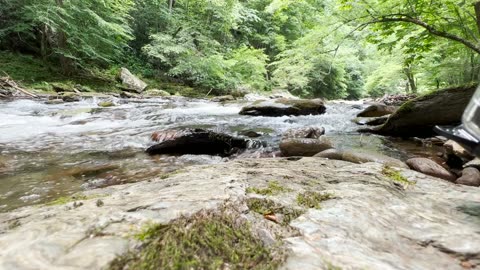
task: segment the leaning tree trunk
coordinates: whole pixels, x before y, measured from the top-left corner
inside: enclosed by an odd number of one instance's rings
[[[453,88],[437,91],[404,103],[399,109],[390,116],[384,125],[370,129],[361,129],[360,132],[368,132],[382,135],[400,137],[429,137],[434,135],[433,127],[436,125],[456,125],[460,123],[463,112],[468,104],[476,89],[476,86],[464,86],[466,87]]]

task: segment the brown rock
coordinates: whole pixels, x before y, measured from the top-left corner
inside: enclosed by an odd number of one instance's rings
[[[445,147],[447,155],[448,154],[452,154],[463,159],[464,160],[470,160],[474,158],[473,155],[469,153],[466,149],[456,142],[452,140],[448,140],[443,146]]]
[[[477,187],[480,186],[480,171],[477,169],[473,167],[468,167],[463,170],[462,175],[461,177],[456,180],[457,185],[458,184]]]
[[[343,160],[343,152],[339,150],[335,149],[330,149],[323,151],[315,155],[314,156],[314,157],[318,157],[330,159],[335,160]]]
[[[305,138],[292,138],[283,140],[280,144],[280,149],[283,155],[287,157],[290,156],[313,156],[316,154],[325,150],[333,148],[332,142],[328,138],[324,137],[321,137],[317,139]]]
[[[357,149],[347,150],[343,151],[334,149],[330,149],[322,152],[314,156],[337,160],[342,160],[350,162],[359,164],[371,162],[374,162],[382,164],[393,167],[408,168],[408,166],[403,162],[397,159],[378,153],[370,151]]]
[[[265,116],[276,117],[288,115],[319,115],[325,113],[326,109],[323,100],[319,99],[277,99],[275,100],[271,100],[257,101],[250,105],[246,106],[242,108],[239,114],[243,115],[260,116]]]
[[[303,127],[305,128],[290,129],[285,132],[282,137],[283,139],[296,138],[306,138],[317,139],[321,137],[321,136],[325,134],[325,129],[322,127]]]
[[[425,174],[443,179],[450,181],[455,181],[456,179],[455,175],[448,171],[440,165],[431,160],[427,158],[414,158],[407,160],[407,164],[411,169]]]
[[[396,111],[396,107],[394,106],[389,106],[382,104],[373,104],[368,107],[358,114],[357,113],[357,117],[379,117],[391,114]]]

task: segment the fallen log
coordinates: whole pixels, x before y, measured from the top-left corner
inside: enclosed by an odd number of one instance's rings
[[[360,129],[359,132],[365,132],[388,136],[403,137],[430,137],[434,134],[433,127],[436,125],[455,125],[460,123],[463,112],[468,104],[476,89],[476,84],[467,86],[452,88],[436,91],[431,93],[406,102],[396,111],[391,115],[383,125],[374,128],[364,129]]]

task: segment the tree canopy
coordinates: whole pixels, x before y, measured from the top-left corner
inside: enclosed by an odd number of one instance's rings
[[[480,1],[470,0],[261,0],[24,0],[16,1],[0,0],[0,49],[33,55],[47,63],[60,66],[64,74],[77,74],[93,69],[107,69],[119,66],[127,66],[143,76],[162,81],[181,82],[201,91],[220,93],[236,91],[265,91],[280,88],[304,97],[343,98],[377,97],[389,93],[414,93],[478,80],[480,47]]]

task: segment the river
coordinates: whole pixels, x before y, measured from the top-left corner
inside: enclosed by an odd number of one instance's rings
[[[407,141],[394,140],[372,135],[361,135],[356,132],[357,126],[351,121],[360,110],[350,104],[334,103],[327,104],[327,113],[319,116],[277,117],[260,117],[242,116],[237,113],[246,102],[236,102],[223,104],[200,100],[173,97],[135,100],[131,99],[116,99],[117,106],[109,108],[99,108],[97,98],[87,98],[80,102],[51,105],[46,105],[44,100],[33,100],[23,99],[11,101],[0,101],[0,211],[8,211],[22,206],[49,202],[61,197],[70,195],[86,189],[96,188],[112,185],[146,180],[163,175],[189,165],[225,162],[227,158],[187,155],[179,157],[167,156],[149,156],[143,153],[147,147],[153,144],[150,140],[150,135],[157,130],[188,127],[207,128],[238,136],[242,131],[253,130],[264,134],[260,139],[267,142],[267,147],[250,154],[249,157],[255,157],[261,153],[278,150],[278,143],[282,133],[291,128],[307,126],[322,126],[337,147],[342,149],[359,148],[374,150],[403,160],[420,153],[432,154],[435,150]]]

